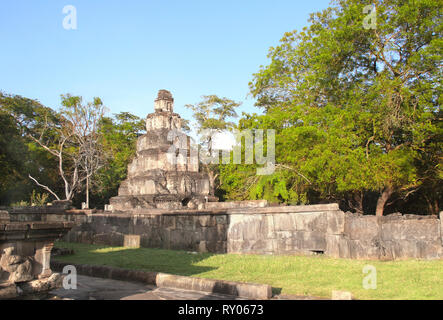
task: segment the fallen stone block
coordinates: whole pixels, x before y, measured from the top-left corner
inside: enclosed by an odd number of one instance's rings
[[[131,248],[140,248],[140,235],[124,235],[124,247]]]
[[[352,293],[347,291],[343,291],[333,290],[332,293],[332,300],[353,300]]]
[[[242,297],[252,299],[268,299],[272,297],[272,287],[268,285],[234,282],[228,281],[207,279],[188,277],[159,273],[156,278],[156,285],[159,287],[164,287],[177,288],[187,290],[200,291],[204,292],[221,294]]]
[[[21,294],[32,294],[44,292],[48,292],[62,287],[63,279],[64,278],[61,274],[57,273],[53,273],[50,277],[31,281],[18,284],[18,285],[22,292]]]

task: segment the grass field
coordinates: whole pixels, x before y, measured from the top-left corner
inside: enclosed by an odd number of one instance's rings
[[[180,251],[141,248],[133,249],[119,247],[110,247],[72,243],[56,242],[55,247],[74,249],[75,254],[55,258],[59,261],[83,264],[104,265],[130,269],[135,269],[206,278],[267,284],[271,285],[276,293],[299,295],[307,295],[330,298],[332,290],[340,290],[351,291],[356,299],[443,299],[443,260],[425,261],[414,260],[385,262],[327,258],[322,256],[277,256],[192,253]],[[362,282],[364,277],[363,268],[366,264],[376,267],[377,275],[377,289],[363,289]]]

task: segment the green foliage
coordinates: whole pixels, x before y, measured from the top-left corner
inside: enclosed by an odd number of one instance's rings
[[[37,193],[34,189],[32,192],[30,204],[32,205],[30,206],[43,206],[47,204],[48,203],[49,195],[50,194],[45,193],[39,194],[41,193]]]
[[[61,137],[77,133],[78,138],[87,140],[92,137],[89,131],[84,134],[68,129],[75,129],[67,127],[69,123],[73,124],[72,119],[80,119],[95,106],[92,111],[101,109],[102,102],[96,98],[92,103],[83,105],[80,97],[68,95],[62,96],[62,112],[58,113],[51,109],[43,106],[37,101],[19,96],[0,93],[0,177],[0,205],[20,204],[43,205],[51,199],[47,193],[39,194],[34,190],[35,184],[28,178],[29,173],[42,184],[59,194],[64,193],[63,181],[60,177],[57,158],[37,143],[34,139],[39,139],[47,146],[56,150]],[[128,113],[119,113],[114,118],[104,117],[98,125],[99,133],[93,136],[99,139],[103,149],[100,155],[106,163],[91,179],[95,182],[92,188],[93,194],[91,198],[92,207],[109,202],[109,197],[116,195],[118,187],[125,177],[128,163],[135,154],[135,145],[137,138],[144,127],[144,121],[138,117]],[[71,174],[75,160],[84,159],[78,157],[80,150],[80,140],[71,139],[64,146],[64,166],[65,174]],[[84,201],[84,191],[80,187],[74,197],[75,203]],[[79,165],[80,174],[84,168]],[[76,130],[83,127],[77,125]],[[30,199],[30,204],[26,199]]]
[[[57,113],[49,108],[43,106],[37,101],[16,95],[10,95],[0,92],[0,204],[7,205],[25,199],[29,199],[34,188],[27,175],[31,174],[39,180],[43,184],[52,186],[57,191],[60,184],[57,169],[53,166],[54,158],[29,138],[30,135],[37,137],[39,136],[38,132],[48,123],[58,123],[58,118]]]
[[[195,125],[197,132],[200,136],[200,156],[206,156],[210,158],[214,157],[212,144],[215,135],[225,130],[233,129],[236,124],[230,120],[238,117],[236,109],[242,104],[227,98],[220,98],[215,95],[207,95],[209,96],[204,96],[202,101],[195,105],[187,105],[185,106],[193,111],[193,117],[196,121]],[[211,163],[207,165],[204,161],[201,165],[202,165],[209,178],[211,193],[221,196],[219,190],[217,180],[220,174],[220,165]]]
[[[117,195],[119,184],[126,178],[128,165],[135,155],[137,138],[140,136],[145,127],[145,121],[142,119],[128,112],[123,112],[114,115],[114,118],[107,117],[103,118],[100,128],[102,139],[103,150],[107,161],[105,166],[98,171],[95,178],[97,182],[93,190],[93,201],[98,205],[102,205],[108,202],[110,197]]]
[[[15,202],[10,204],[11,207],[25,207],[29,206],[29,202],[22,200],[21,201]]]
[[[364,7],[373,2],[357,0],[340,0],[328,9],[311,15],[310,25],[301,32],[287,32],[277,47],[269,49],[270,64],[260,69],[250,84],[251,92],[257,99],[257,105],[265,109],[266,115],[245,115],[239,124],[240,128],[276,129],[277,172],[272,176],[255,180],[249,197],[263,197],[290,203],[292,189],[298,195],[307,195],[307,202],[328,201],[341,201],[353,194],[380,193],[378,214],[382,213],[387,200],[399,200],[435,187],[429,200],[435,204],[431,213],[436,213],[442,200],[442,142],[443,130],[441,118],[442,64],[442,32],[441,13],[443,6],[442,1],[432,0],[402,1],[398,0],[375,1],[377,12],[377,25],[375,29],[363,29]],[[236,194],[227,187],[228,197],[235,198]],[[252,176],[244,177],[240,174],[238,178],[245,183]],[[235,185],[243,185],[238,180]]]
[[[215,95],[207,95],[209,96],[204,96],[202,101],[195,105],[187,105],[185,106],[193,111],[193,116],[197,123],[199,134],[203,129],[224,130],[231,128],[235,125],[230,119],[238,117],[236,110],[241,104],[227,98],[220,98]]]

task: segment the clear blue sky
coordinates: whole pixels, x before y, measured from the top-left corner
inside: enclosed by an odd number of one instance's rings
[[[268,47],[277,45],[284,32],[296,29],[300,30],[306,25],[309,14],[327,8],[330,0],[234,0],[215,1],[211,0],[102,1],[98,0],[3,0],[0,4],[0,90],[33,98],[52,108],[59,108],[60,94],[69,93],[82,96],[88,101],[95,96],[101,97],[111,113],[128,111],[142,117],[153,111],[153,101],[159,89],[168,89],[173,93],[177,112],[190,120],[191,114],[183,108],[186,103],[197,103],[202,95],[215,94],[243,102],[242,111],[259,113],[252,98],[248,96],[248,83],[260,65],[267,64]],[[65,30],[62,24],[66,15],[61,11],[65,5],[73,5],[77,8],[78,30]]]

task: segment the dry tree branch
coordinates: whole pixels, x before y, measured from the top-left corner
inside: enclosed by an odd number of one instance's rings
[[[286,169],[293,171],[297,174],[303,178],[310,184],[312,183],[308,178],[294,168],[292,167],[281,164],[276,164],[276,167],[278,167]]]
[[[55,192],[54,192],[48,187],[39,183],[38,181],[29,174],[29,178],[35,182],[37,186],[38,186],[46,190],[52,194],[52,195],[56,197],[57,200],[61,200],[60,199]]]

